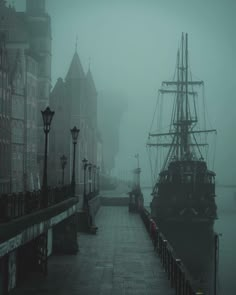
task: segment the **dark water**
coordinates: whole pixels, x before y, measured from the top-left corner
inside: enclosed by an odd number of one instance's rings
[[[216,188],[216,195],[217,193],[216,201],[218,209],[218,218],[215,222],[214,231],[221,234],[219,242],[219,270],[218,274],[219,278],[218,283],[218,295],[232,295],[236,294],[236,254],[236,189],[228,188]],[[151,201],[150,189],[143,190],[145,206],[149,211],[150,207],[149,205]]]

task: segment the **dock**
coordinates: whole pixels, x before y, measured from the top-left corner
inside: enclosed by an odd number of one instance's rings
[[[129,214],[127,206],[101,206],[96,216],[96,225],[98,228],[97,234],[93,235],[85,233],[78,233],[79,251],[76,255],[53,255],[48,258],[48,274],[46,278],[42,275],[31,273],[28,279],[11,292],[11,295],[44,294],[97,295],[130,295],[134,294],[139,295],[156,295],[161,294],[170,295],[174,295],[175,291],[170,286],[167,275],[161,264],[158,254],[154,251],[152,242],[139,215],[130,213]]]

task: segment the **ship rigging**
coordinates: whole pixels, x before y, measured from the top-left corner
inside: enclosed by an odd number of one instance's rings
[[[204,82],[200,80],[193,80],[191,72],[189,69],[188,38],[187,34],[182,34],[181,45],[177,55],[177,61],[175,75],[173,81],[163,81],[159,94],[162,98],[157,121],[158,125],[156,131],[150,131],[147,146],[150,148],[156,147],[157,151],[161,151],[163,147],[168,148],[166,153],[159,152],[158,157],[154,162],[163,163],[159,172],[159,178],[156,177],[152,192],[153,198],[151,206],[153,217],[159,219],[185,219],[207,221],[214,219],[216,217],[215,192],[215,173],[208,169],[203,153],[202,148],[208,148],[207,135],[211,133],[216,133],[216,130],[212,128],[206,128],[205,106],[205,102],[203,102],[204,113],[199,114],[198,109],[198,91],[195,89],[204,86]],[[171,112],[169,110],[169,117],[163,115],[162,106],[167,102],[162,100],[165,95],[171,95],[173,98],[173,104]],[[162,121],[167,124],[166,118],[170,118],[169,128],[163,132],[162,127]],[[203,120],[204,126],[200,125],[199,117]]]

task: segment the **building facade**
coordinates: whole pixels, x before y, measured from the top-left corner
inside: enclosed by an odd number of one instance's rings
[[[42,173],[42,165],[44,141],[43,123],[40,111],[45,109],[49,104],[49,95],[51,87],[51,23],[50,18],[45,9],[45,0],[30,0],[26,1],[26,12],[18,12],[11,6],[6,6],[5,1],[0,0],[0,33],[4,34],[8,59],[8,82],[11,89],[10,114],[10,149],[7,150],[10,154],[10,187],[8,192],[16,192],[39,189],[41,185]]]
[[[38,61],[38,66],[37,103],[37,161],[39,169],[40,178],[38,178],[38,183],[42,178],[44,151],[44,142],[43,123],[41,115],[41,110],[44,110],[49,104],[49,99],[51,88],[51,55],[52,57],[51,48],[52,39],[51,32],[51,20],[50,16],[46,13],[46,0],[26,0],[26,6],[25,21],[26,21],[28,30],[30,51],[35,55],[37,55]]]
[[[73,149],[70,129],[75,126],[80,129],[78,140],[78,144],[76,146],[76,161],[75,165],[76,169],[76,182],[79,186],[80,192],[82,188],[84,179],[83,174],[83,165],[82,161],[85,157],[92,165],[97,165],[97,93],[94,81],[90,70],[85,74],[78,55],[77,50],[73,57],[67,74],[65,80],[61,78],[58,79],[56,84],[52,91],[50,99],[50,106],[55,112],[51,130],[50,145],[50,156],[51,166],[53,167],[50,179],[51,186],[61,183],[62,175],[62,170],[60,162],[60,157],[64,154],[67,158],[67,165],[65,169],[65,183],[69,183],[71,179],[73,160]]]
[[[10,191],[11,183],[11,154],[10,150],[11,144],[11,90],[9,80],[8,62],[6,44],[6,36],[3,31],[0,34],[0,193],[7,193]],[[1,9],[1,3],[0,6]]]

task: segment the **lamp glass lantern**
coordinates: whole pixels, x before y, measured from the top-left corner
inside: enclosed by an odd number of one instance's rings
[[[49,132],[51,123],[55,112],[54,111],[50,111],[52,110],[48,107],[43,111],[41,111],[44,125],[44,130],[45,132]]]
[[[84,169],[85,168],[87,164],[88,160],[85,158],[82,160],[83,164]]]
[[[80,130],[81,129],[79,129],[75,126],[70,130],[71,132],[73,143],[73,163],[72,174],[72,178],[71,182],[72,192],[73,196],[75,196],[75,156],[76,150],[75,145],[76,147],[78,137]]]
[[[78,143],[77,142],[78,137],[80,130],[81,129],[79,129],[75,126],[69,131],[71,131],[72,139],[74,144]]]

